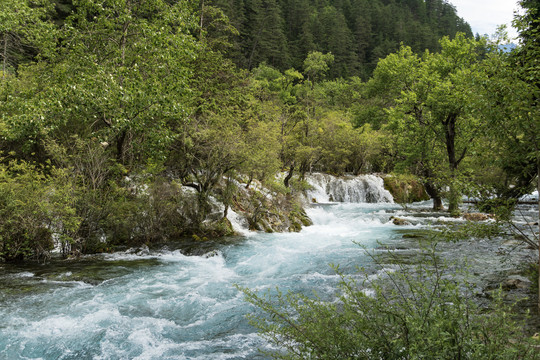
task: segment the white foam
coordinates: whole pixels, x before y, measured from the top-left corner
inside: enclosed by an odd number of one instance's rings
[[[20,272],[22,273],[17,273],[12,275],[12,277],[19,278],[23,278],[34,277],[35,275],[34,273],[30,272]]]
[[[246,219],[245,219],[240,215],[234,211],[230,208],[229,207],[227,214],[227,218],[230,222],[235,233],[240,234],[238,235],[249,236],[255,234],[256,232],[251,231],[248,229],[248,225]]]
[[[311,185],[313,189],[306,191],[307,201],[311,202],[314,200],[319,203],[327,203],[333,201],[351,203],[393,203],[393,196],[384,187],[384,182],[382,178],[374,175],[365,175],[353,176],[335,177],[331,175],[319,173],[314,173],[306,176],[306,181]]]
[[[0,340],[0,356],[17,354],[16,345],[32,353],[32,358],[61,356],[71,350],[74,357],[82,349],[93,359],[129,358],[148,359],[158,358],[191,359],[223,359],[254,358],[258,348],[269,348],[268,344],[252,332],[243,316],[254,309],[243,300],[244,295],[233,284],[275,293],[276,286],[310,295],[313,288],[325,298],[332,300],[340,277],[327,266],[331,262],[342,265],[341,270],[347,273],[354,272],[355,265],[366,265],[365,250],[355,245],[353,241],[365,243],[368,247],[391,232],[394,225],[385,223],[396,205],[388,204],[341,204],[336,206],[313,207],[307,211],[315,220],[315,226],[305,228],[299,233],[258,233],[245,240],[201,256],[187,256],[177,250],[143,251],[132,250],[122,253],[103,255],[105,260],[125,260],[158,259],[150,264],[143,263],[135,267],[124,266],[119,276],[111,275],[111,279],[93,287],[87,284],[74,282],[78,286],[66,287],[60,280],[54,290],[23,297],[20,302],[0,307],[0,314],[5,320],[6,337]],[[106,267],[124,264],[100,263]],[[60,276],[69,276],[63,269]]]
[[[240,351],[232,354],[222,353],[208,354],[192,357],[189,359],[217,359],[248,358],[248,356],[253,355],[256,351],[257,347],[265,343],[261,337],[256,333],[251,333],[247,334],[236,334],[225,337],[221,339],[204,340],[187,342],[182,345],[184,350],[193,351],[202,350],[211,347],[234,347],[239,349]]]
[[[164,339],[155,335],[155,331],[151,331],[146,328],[141,329],[137,329],[132,332],[127,339],[133,346],[141,348],[141,354],[133,358],[139,360],[150,360],[159,358],[168,350],[176,348],[178,346],[167,339]]]
[[[82,288],[90,288],[94,286],[83,281],[72,281],[52,280],[44,279],[39,282],[44,283],[51,284],[70,285],[74,285],[75,287]]]
[[[538,190],[536,190],[531,193],[532,194],[525,195],[520,198],[520,200],[525,201],[538,201],[539,197],[539,195]]]
[[[341,278],[341,276],[337,274],[322,274],[318,272],[313,272],[315,273],[306,274],[302,276],[301,277],[301,281],[305,283],[309,283],[313,281],[314,280],[324,280],[324,281],[328,280],[339,281]]]

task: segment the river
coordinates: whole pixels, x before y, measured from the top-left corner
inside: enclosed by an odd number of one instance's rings
[[[310,294],[314,291],[327,300],[333,298],[338,278],[330,268],[329,263],[340,264],[341,271],[354,276],[357,266],[362,266],[373,272],[371,260],[366,251],[380,251],[385,246],[406,253],[419,246],[416,239],[403,239],[403,233],[416,233],[441,218],[429,212],[430,203],[421,203],[406,211],[392,203],[364,204],[342,204],[313,206],[307,211],[315,224],[297,233],[251,233],[244,237],[229,238],[219,242],[205,244],[205,250],[187,253],[171,244],[147,252],[128,252],[89,257],[74,261],[60,261],[42,265],[0,265],[0,359],[263,359],[257,349],[269,347],[248,324],[245,315],[254,311],[234,285],[263,291],[288,290]],[[492,257],[478,261],[477,267],[497,266],[497,272],[507,264],[496,256],[497,246],[476,242],[471,251],[486,252]],[[462,257],[463,249],[456,245],[445,245],[442,251]],[[397,226],[392,223],[391,216],[402,216],[411,220],[411,225]]]

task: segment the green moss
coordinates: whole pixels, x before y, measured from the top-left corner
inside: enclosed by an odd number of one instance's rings
[[[429,197],[425,190],[424,186],[418,178],[412,175],[402,174],[397,175],[389,175],[384,178],[384,187],[391,193],[394,198],[394,201],[398,203],[408,203],[429,200]]]
[[[234,231],[231,222],[225,217],[223,217],[220,221],[216,223],[215,231],[219,234],[221,234],[218,236],[229,236],[234,235]]]
[[[292,222],[289,228],[289,231],[292,232],[300,232],[302,228],[302,224],[298,222]]]
[[[415,239],[424,240],[433,239],[437,232],[433,230],[425,229],[401,229],[396,231],[397,233],[402,234],[402,238],[405,239]]]
[[[301,221],[304,226],[309,226],[313,225],[313,223],[311,219],[308,217],[306,216],[301,218]]]
[[[305,226],[309,226],[313,224],[312,220],[309,217],[305,211],[297,202],[293,203],[288,217],[291,223],[293,224],[297,223],[300,227]]]

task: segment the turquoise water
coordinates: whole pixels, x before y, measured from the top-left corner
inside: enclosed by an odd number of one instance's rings
[[[216,244],[214,250],[202,256],[187,256],[179,250],[160,249],[143,256],[121,253],[71,262],[65,261],[51,265],[16,267],[4,265],[0,269],[0,359],[263,359],[256,349],[269,347],[246,322],[245,315],[253,310],[234,285],[260,290],[279,288],[309,294],[315,289],[321,296],[331,299],[338,279],[328,264],[337,263],[345,273],[355,273],[355,266],[369,266],[370,262],[364,251],[378,247],[378,242],[391,243],[401,241],[401,236],[390,220],[391,214],[400,208],[392,204],[342,204],[315,207],[307,211],[315,224],[298,233],[272,234],[254,233],[244,238],[231,239],[225,244]]]

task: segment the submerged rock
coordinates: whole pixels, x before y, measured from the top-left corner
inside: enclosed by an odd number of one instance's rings
[[[218,250],[213,250],[209,252],[204,254],[204,255],[201,256],[205,258],[217,257],[215,256],[220,256],[220,254]]]
[[[146,256],[150,254],[150,251],[148,246],[146,245],[142,245],[138,250],[136,253],[136,255],[141,256]]]
[[[409,233],[411,234],[404,234],[403,233],[402,238],[407,239],[420,239],[425,238],[425,236],[421,234],[413,233]]]

